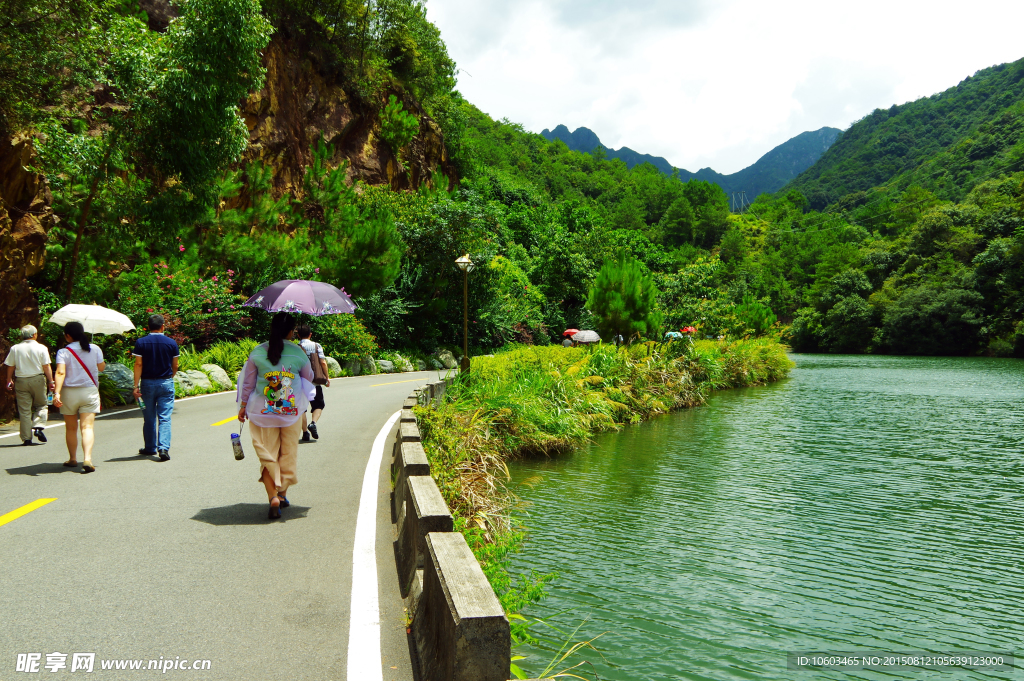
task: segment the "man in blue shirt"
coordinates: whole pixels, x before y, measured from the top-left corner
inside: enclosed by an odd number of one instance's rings
[[[178,370],[179,349],[177,343],[164,335],[164,319],[160,314],[149,316],[148,324],[149,334],[137,340],[134,347],[134,396],[143,400],[144,423],[143,430],[145,448],[138,450],[141,456],[158,455],[161,461],[168,461],[171,438],[171,418],[175,397],[173,376]]]

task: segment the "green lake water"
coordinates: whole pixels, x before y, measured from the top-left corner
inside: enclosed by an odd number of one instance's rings
[[[1024,651],[1024,361],[1008,359],[793,355],[797,365],[790,378],[770,386],[717,393],[703,408],[680,412],[596,438],[592,446],[560,459],[516,463],[512,481],[534,480],[519,491],[527,502],[529,538],[514,567],[559,573],[544,602],[527,612],[571,629],[588,616],[580,636],[604,635],[595,643],[603,656],[587,654],[602,679],[639,680],[712,679],[954,679],[1019,678],[1021,671],[855,671],[787,670],[786,651]],[[528,670],[536,674],[552,655],[543,648],[520,647]]]

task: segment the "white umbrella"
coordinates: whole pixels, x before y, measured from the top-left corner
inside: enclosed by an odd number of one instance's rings
[[[572,336],[572,339],[578,343],[582,343],[586,344],[591,343],[596,343],[601,341],[600,336],[595,331],[589,330],[584,330],[578,332]]]
[[[64,326],[68,323],[74,321],[82,323],[85,331],[91,333],[114,334],[122,334],[136,328],[126,315],[104,307],[93,305],[70,304],[59,309],[47,320],[59,326]]]

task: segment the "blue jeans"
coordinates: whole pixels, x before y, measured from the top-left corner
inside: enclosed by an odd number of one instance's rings
[[[140,383],[140,390],[144,404],[143,414],[144,418],[143,431],[146,451],[153,452],[160,450],[169,451],[171,441],[171,416],[173,411],[175,395],[173,377],[164,379],[142,379]]]

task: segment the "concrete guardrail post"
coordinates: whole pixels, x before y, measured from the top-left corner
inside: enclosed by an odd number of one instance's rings
[[[416,423],[416,418],[411,409],[419,404],[417,393],[412,393],[405,401],[401,410],[400,423]],[[393,477],[394,475],[399,446],[402,440],[400,427],[397,432],[393,446],[391,458],[391,471]]]
[[[392,475],[395,475],[400,445],[404,442],[421,442],[421,437],[415,417],[411,422],[404,419],[400,419],[399,426],[396,432],[392,455]]]
[[[406,484],[409,477],[422,476],[430,476],[430,469],[428,460],[420,442],[402,442],[400,448],[398,458],[396,462],[396,470],[395,484],[392,497],[393,515],[401,528],[403,506],[406,499]]]
[[[413,632],[424,681],[508,681],[511,660],[510,625],[498,600],[462,534],[454,532],[431,532],[426,535],[426,550],[423,579],[423,591],[418,603],[413,624]]]
[[[400,522],[397,543],[397,558],[401,595],[405,599],[412,591],[415,603],[423,587],[415,588],[414,583],[421,586],[422,578],[417,579],[417,568],[423,567],[426,550],[426,535],[431,532],[452,532],[454,528],[453,518],[434,479],[428,475],[409,476],[405,481],[404,512],[400,514]]]
[[[439,381],[431,384],[432,390],[432,397],[434,402],[438,407],[442,404],[446,390],[447,385],[445,381]]]

